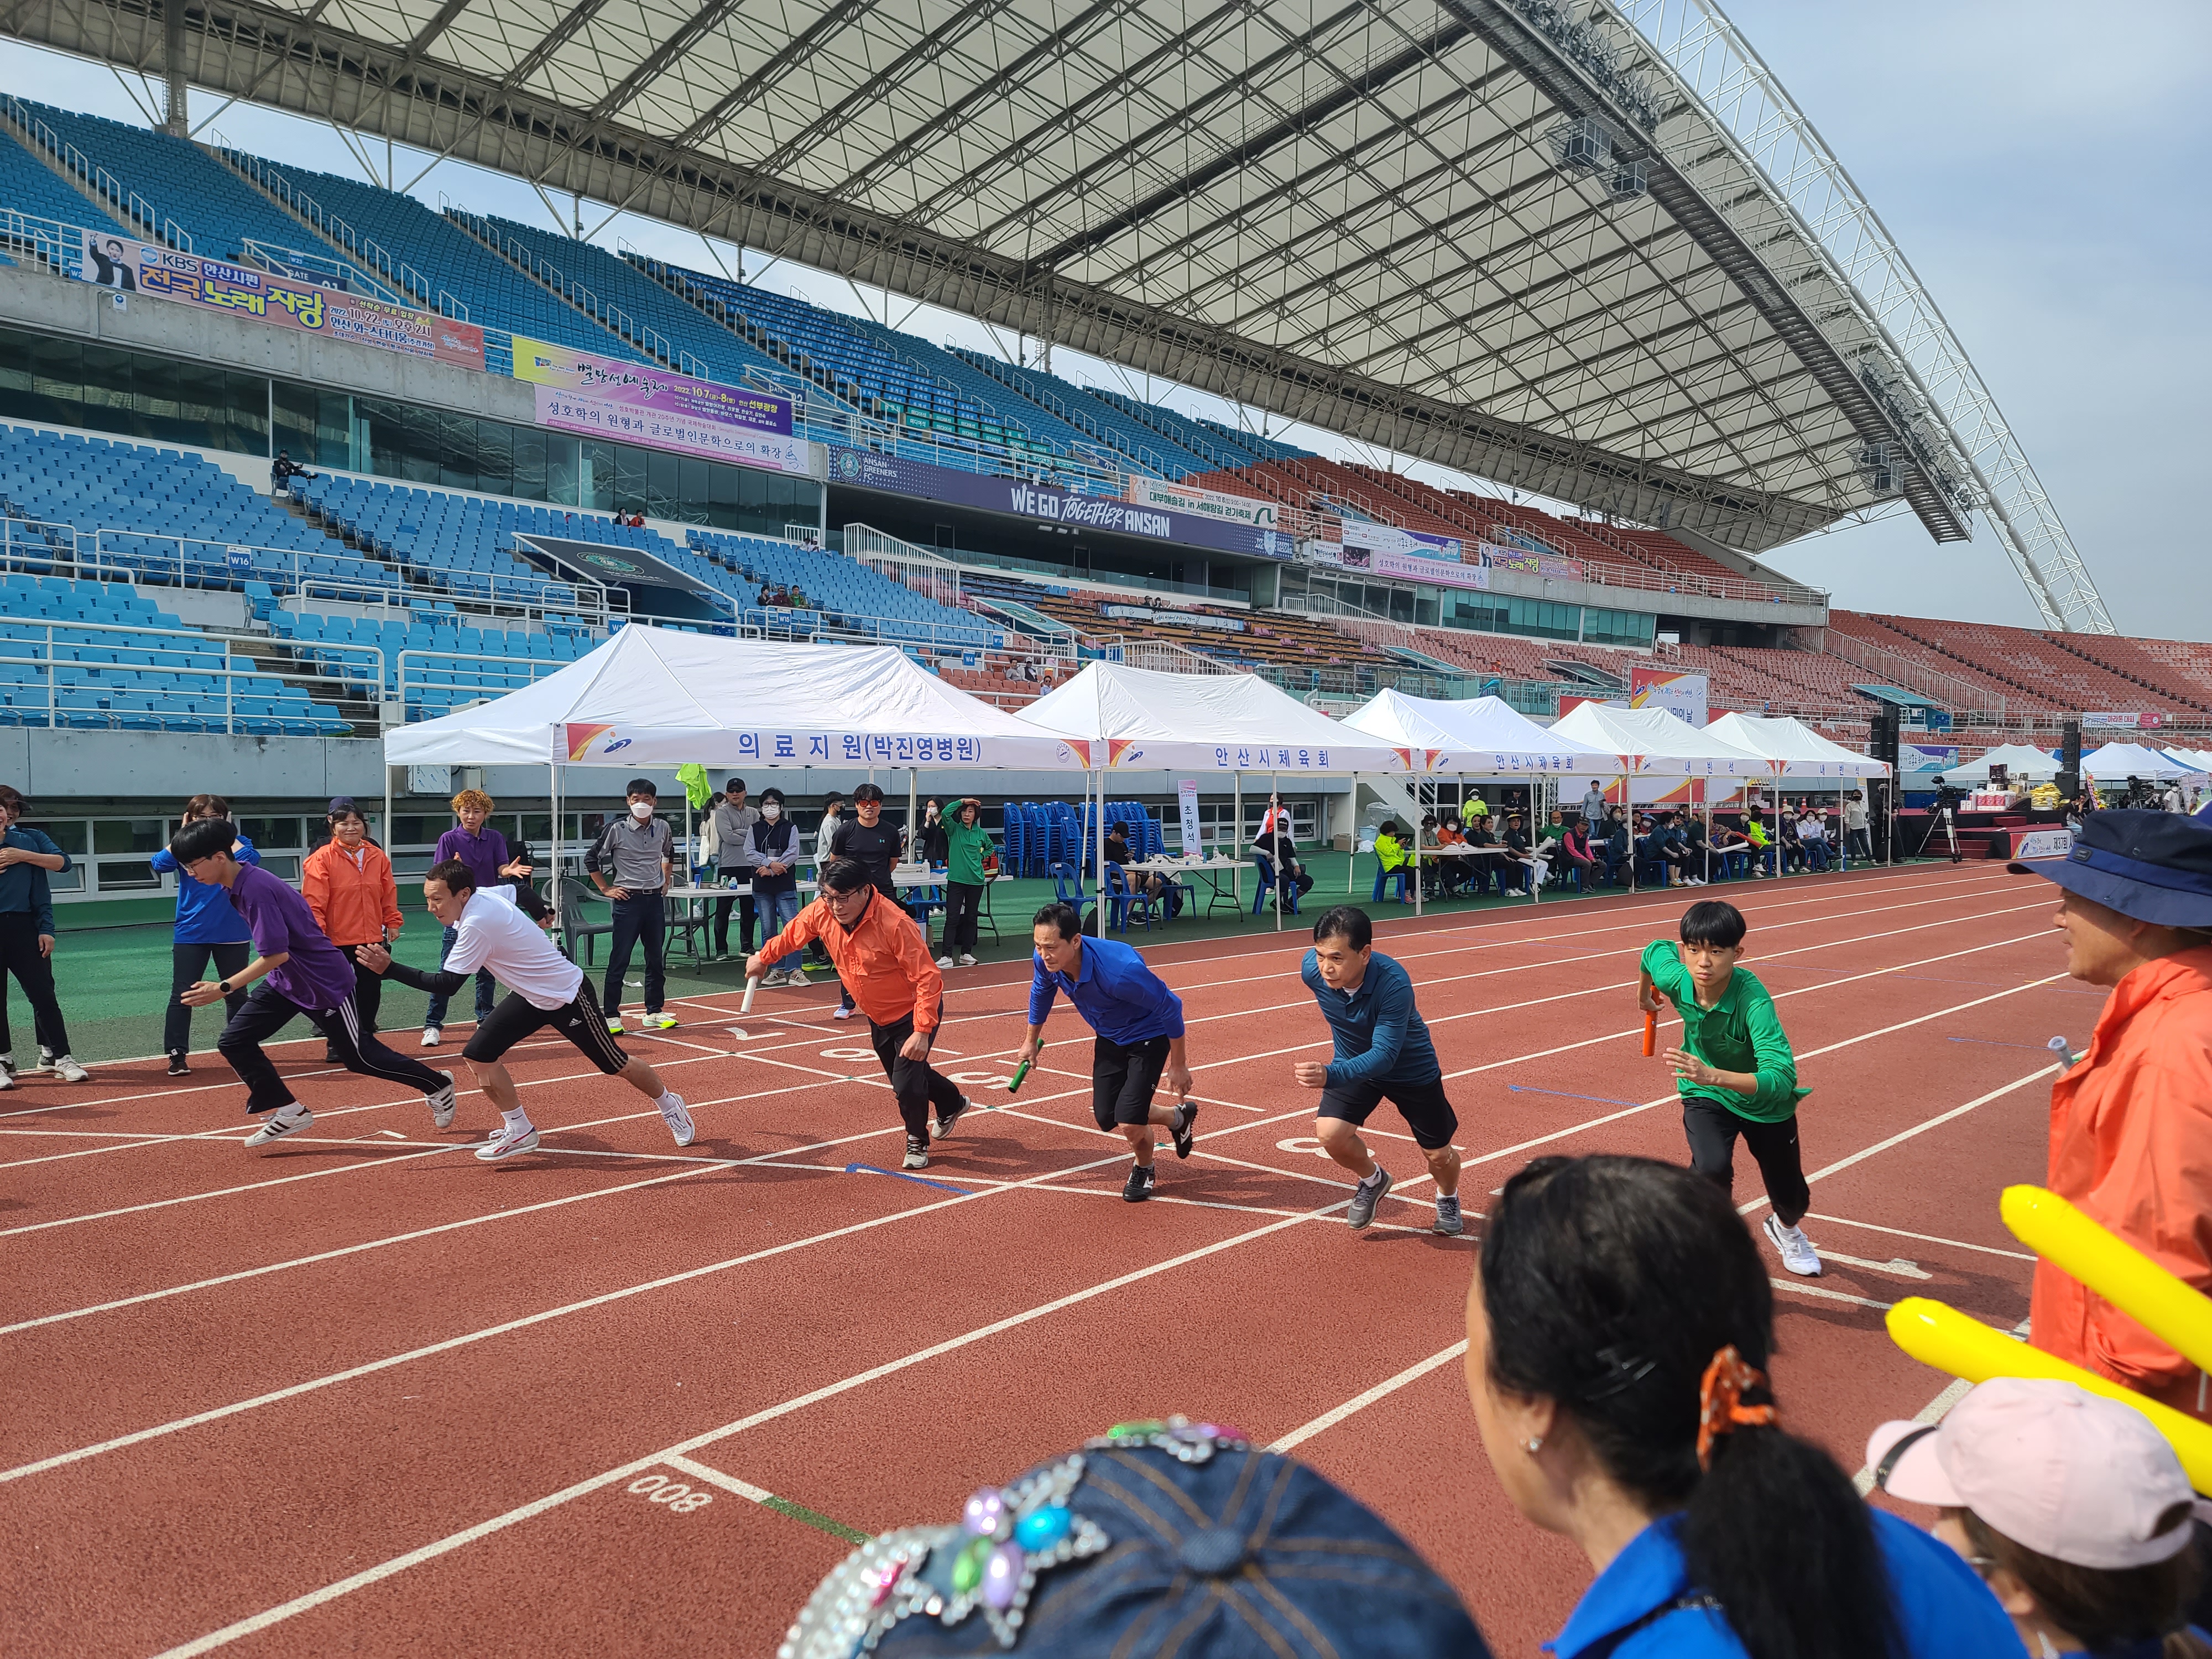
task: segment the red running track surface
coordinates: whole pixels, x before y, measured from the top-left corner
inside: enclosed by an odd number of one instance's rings
[[[1296,975],[1304,936],[1146,947],[1184,1000],[1203,1115],[1191,1160],[1161,1154],[1158,1196],[1143,1206],[1118,1200],[1127,1152],[1091,1124],[1080,1022],[1060,1009],[1052,1046],[1017,1101],[1002,1086],[1025,1024],[1026,970],[1012,963],[951,975],[939,1060],[982,1103],[919,1181],[895,1170],[902,1134],[862,1031],[830,1020],[831,989],[768,997],[739,1023],[733,995],[678,1003],[678,1029],[626,1040],[691,1101],[700,1138],[678,1152],[650,1105],[555,1040],[518,1052],[514,1066],[544,1149],[491,1167],[468,1156],[496,1118],[479,1093],[441,1133],[419,1101],[286,1052],[313,1131],[248,1154],[240,1089],[211,1056],[181,1086],[149,1063],[106,1066],[90,1085],[31,1079],[1,1101],[0,1557],[10,1564],[0,1652],[33,1656],[769,1652],[846,1535],[956,1515],[963,1498],[1123,1419],[1186,1410],[1285,1444],[1383,1512],[1458,1584],[1500,1652],[1528,1651],[1554,1632],[1588,1577],[1584,1563],[1509,1510],[1484,1460],[1464,1395],[1462,1308],[1486,1196],[1539,1151],[1684,1154],[1664,1062],[1644,1059],[1632,987],[1640,945],[1670,932],[1685,896],[1383,921],[1380,945],[1412,971],[1460,1110],[1470,1237],[1437,1239],[1419,1152],[1387,1109],[1370,1127],[1400,1184],[1367,1235],[1344,1228],[1347,1180],[1318,1152],[1293,1060],[1326,1053],[1327,1033]],[[2065,979],[2042,884],[1948,866],[1723,889],[1750,916],[1752,963],[1777,996],[1812,1092],[1801,1119],[1826,1277],[1778,1280],[1784,1418],[1854,1469],[1874,1424],[1923,1410],[1948,1382],[1895,1351],[1880,1325],[1890,1301],[1925,1292],[2007,1329],[2025,1316],[2030,1261],[1997,1222],[1998,1190],[2042,1176],[2050,1036],[2087,1037],[2098,995]],[[1747,1158],[1737,1194],[1755,1221],[1762,1200]]]

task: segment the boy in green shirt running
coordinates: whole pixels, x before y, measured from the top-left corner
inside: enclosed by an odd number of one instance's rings
[[[1763,1228],[1792,1273],[1817,1277],[1822,1269],[1816,1250],[1798,1225],[1810,1205],[1810,1190],[1802,1172],[1796,1121],[1796,1103],[1808,1091],[1797,1085],[1794,1054],[1765,986],[1740,963],[1747,928],[1742,915],[1730,903],[1711,899],[1691,905],[1680,923],[1680,943],[1656,939],[1642,952],[1638,1004],[1647,1014],[1660,1012],[1660,996],[1671,1002],[1685,1025],[1680,1045],[1663,1051],[1676,1076],[1693,1170],[1730,1190],[1734,1146],[1740,1135],[1759,1165],[1772,1208]]]

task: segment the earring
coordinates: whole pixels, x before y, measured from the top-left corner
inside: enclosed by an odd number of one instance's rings
[[[1532,1455],[1539,1452],[1543,1443],[1542,1437],[1532,1437],[1526,1442],[1526,1449]]]

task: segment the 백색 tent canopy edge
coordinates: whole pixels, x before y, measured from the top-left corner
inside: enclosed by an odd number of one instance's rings
[[[1146,767],[1231,774],[1246,772],[1305,775],[1407,772],[1417,769],[1407,750],[1334,720],[1254,674],[1177,674],[1094,661],[1072,679],[1021,710],[1016,722],[1066,744],[1094,771]]]
[[[1887,763],[1844,748],[1793,717],[1768,717],[1731,712],[1714,719],[1704,731],[1766,757],[1784,782],[1887,776],[1890,769]]]
[[[1536,723],[1494,696],[1465,700],[1439,700],[1407,696],[1387,687],[1342,720],[1343,726],[1413,755],[1422,773],[1480,776],[1562,775],[1597,770],[1614,775],[1620,770],[1615,755],[1579,744]]]

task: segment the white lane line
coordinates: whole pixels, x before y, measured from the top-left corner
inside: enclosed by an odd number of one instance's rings
[[[1930,1280],[1933,1276],[1909,1259],[1897,1258],[1880,1261],[1849,1255],[1825,1248],[1820,1253],[1823,1262],[1836,1261],[1892,1276],[1922,1281]]]
[[[1444,1365],[1465,1356],[1469,1343],[1463,1340],[1419,1362],[1279,1438],[1266,1449],[1283,1455],[1351,1416]]]
[[[2039,1258],[2031,1253],[1992,1247],[1819,1212],[1808,1212],[1811,1218],[1832,1224],[1840,1224],[1944,1246],[2032,1263]]]
[[[1802,1279],[1770,1276],[1770,1282],[1776,1289],[1826,1300],[1836,1301],[1877,1310],[1887,1310],[1893,1304],[1808,1284]]]
[[[773,1495],[765,1490],[696,1460],[677,1454],[662,1460],[665,1463],[708,1484],[716,1486],[758,1504],[766,1505]]]

